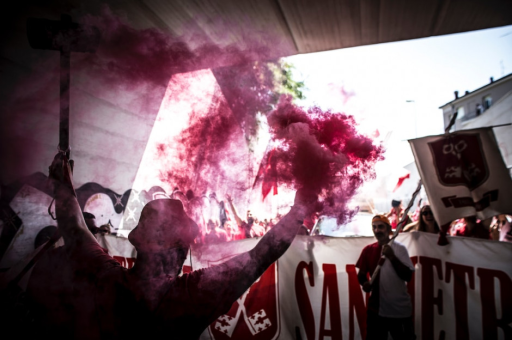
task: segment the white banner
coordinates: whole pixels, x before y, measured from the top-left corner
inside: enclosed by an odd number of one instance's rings
[[[98,234],[94,237],[96,237],[100,246],[108,250],[109,254],[115,259],[124,267],[129,269],[133,267],[136,256],[136,251],[133,245],[129,242],[127,238],[110,235],[104,235]]]
[[[433,136],[410,140],[411,147],[436,220],[441,226],[461,217],[475,215],[480,219],[485,219],[500,214],[512,214],[512,181],[503,160],[491,127],[478,129],[459,131],[445,135]]]
[[[366,315],[366,297],[357,280],[355,264],[364,246],[374,242],[374,238],[367,237],[353,238],[330,238],[298,236],[286,254],[267,270],[261,277],[232,307],[228,314],[222,316],[203,333],[201,339],[308,339],[360,339],[365,331]],[[413,300],[415,317],[415,329],[418,339],[509,339],[512,335],[512,244],[502,242],[456,237],[451,238],[448,246],[437,246],[437,235],[418,232],[400,234],[398,238],[407,248],[416,269],[413,279],[409,284],[409,291]],[[259,239],[250,239],[241,241],[194,248],[192,252],[191,264],[194,270],[215,265],[253,247]]]

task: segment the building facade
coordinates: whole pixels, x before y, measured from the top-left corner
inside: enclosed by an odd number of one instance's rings
[[[440,107],[443,112],[444,126],[447,127],[454,113],[458,111],[457,120],[451,131],[466,129],[468,124],[464,124],[467,122],[486,113],[494,104],[498,102],[512,90],[512,74],[510,74],[497,80],[490,78],[490,83],[471,92],[467,91],[460,97],[458,91],[455,91],[455,99],[452,101],[447,103]]]
[[[491,83],[471,92],[467,92],[464,96],[458,97],[456,92],[456,99],[440,107],[443,111],[444,123],[446,128],[456,111],[458,112],[457,119],[450,131],[465,130],[492,126],[504,161],[512,176],[512,73],[495,81],[491,78]]]

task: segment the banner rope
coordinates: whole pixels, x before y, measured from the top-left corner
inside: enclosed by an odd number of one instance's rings
[[[448,134],[453,125],[454,125],[458,115],[458,111],[455,111],[455,112],[450,121],[445,129],[445,133]]]

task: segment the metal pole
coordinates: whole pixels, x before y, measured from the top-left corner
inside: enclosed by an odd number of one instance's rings
[[[414,121],[415,134],[415,138],[417,138],[417,124],[416,107],[415,100],[406,100],[406,103],[413,103],[414,105],[413,111]]]
[[[60,121],[59,144],[59,148],[61,152],[65,152],[68,159],[70,155],[69,136],[69,126],[70,94],[70,53],[69,49],[63,49],[60,54]]]

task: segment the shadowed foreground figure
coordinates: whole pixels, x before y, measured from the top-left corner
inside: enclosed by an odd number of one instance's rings
[[[80,208],[74,193],[68,161],[63,155],[57,154],[50,168],[50,176],[54,183],[56,210],[58,225],[69,252],[69,264],[75,272],[68,279],[73,294],[65,300],[74,311],[73,320],[45,317],[46,326],[37,325],[39,337],[47,335],[52,338],[82,338],[93,339],[140,338],[197,339],[206,327],[221,315],[227,313],[231,306],[269,266],[285,252],[293,240],[307,212],[301,195],[297,195],[294,205],[286,216],[260,240],[258,244],[250,251],[239,255],[218,266],[178,276],[190,246],[198,232],[198,226],[185,214],[181,201],[169,199],[156,200],[148,203],[143,209],[138,225],[129,235],[129,240],[137,250],[136,266],[129,270],[122,267],[102,249],[85,224]],[[44,290],[36,288],[32,292],[37,301],[37,294],[45,294]],[[32,282],[37,288],[38,282]],[[316,197],[310,201],[316,202]]]

